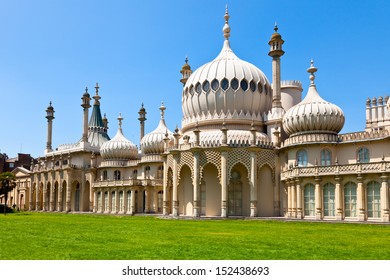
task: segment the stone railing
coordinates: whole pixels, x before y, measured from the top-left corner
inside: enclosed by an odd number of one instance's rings
[[[121,180],[108,180],[96,181],[92,184],[94,188],[109,187],[121,187],[142,186],[162,186],[163,184],[163,179],[125,179]]]
[[[358,132],[342,134],[339,135],[339,141],[342,142],[352,141],[363,140],[376,139],[380,138],[384,138],[390,135],[388,130],[384,129],[386,130],[378,130]]]
[[[302,177],[323,176],[327,176],[334,175],[332,176],[353,174],[357,175],[360,174],[379,173],[390,172],[390,162],[381,161],[383,162],[369,163],[361,163],[341,165],[323,166],[297,167],[291,168],[286,170],[282,170],[281,175],[281,180],[285,180],[289,179]]]
[[[204,141],[200,142],[198,147],[201,148],[215,148],[222,147],[225,145],[222,145],[221,141],[217,140],[214,141],[212,140],[208,141]],[[252,147],[252,146],[249,141],[242,141],[232,140],[227,143],[226,147],[240,148],[241,147]],[[185,143],[183,144],[179,144],[178,147],[172,146],[168,147],[168,151],[177,150],[188,150],[192,148],[196,147],[194,143]],[[253,147],[263,148],[266,149],[270,149],[274,148],[274,146],[273,142],[263,141],[264,140],[259,140]]]

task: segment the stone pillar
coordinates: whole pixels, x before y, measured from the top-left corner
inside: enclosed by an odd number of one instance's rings
[[[336,220],[342,220],[343,218],[343,193],[341,187],[341,178],[339,177],[335,177],[336,184],[335,185],[335,197],[336,215]]]
[[[296,218],[297,216],[297,200],[296,187],[294,183],[295,182],[292,182],[291,189],[291,194],[292,198],[291,203],[292,203],[291,208],[292,208],[291,215],[292,213],[292,218]]]
[[[33,210],[33,185],[34,185],[32,181],[29,189],[29,205],[28,210],[31,211]]]
[[[250,154],[251,162],[250,181],[250,216],[252,217],[256,217],[257,215],[257,163],[257,156],[255,151],[251,151]]]
[[[168,197],[168,168],[167,159],[167,155],[163,155],[163,173],[164,171],[163,179],[163,215],[168,215],[169,213],[168,204],[169,206]]]
[[[121,191],[117,190],[115,192],[115,213],[119,213],[120,212],[119,205],[119,192]]]
[[[178,204],[179,206],[178,197],[178,154],[174,154],[173,159],[174,159],[173,162],[173,192],[172,211],[173,216],[176,217],[178,216]]]
[[[39,187],[39,183],[38,181],[36,188],[36,203],[35,210],[37,211],[41,210],[39,209],[40,203],[40,191],[41,191]]]
[[[226,151],[221,151],[221,217],[227,217],[227,197],[228,193],[227,188],[227,162],[228,152]]]
[[[94,202],[93,212],[96,213],[98,212],[98,191],[94,191],[94,196],[95,200],[94,198],[95,204]]]
[[[66,195],[66,212],[70,212],[71,210],[71,198],[72,188],[71,184],[67,184]]]
[[[132,215],[134,215],[136,211],[135,208],[135,191],[133,188],[131,191],[131,198],[130,213]]]
[[[145,201],[144,210],[145,208],[144,212],[146,213],[150,213],[151,212],[150,205],[150,199],[151,197],[149,188],[146,188],[145,191]]]
[[[55,211],[55,197],[54,199],[55,194],[54,189],[54,185],[51,184],[51,186],[49,196],[49,200],[50,200],[49,204],[50,210],[48,211]]]
[[[287,213],[287,217],[290,218],[292,217],[292,193],[291,188],[292,182],[287,182],[287,206],[288,210]]]
[[[46,211],[48,210],[47,207],[47,185],[45,181],[45,184],[43,188],[43,209],[41,210]]]
[[[193,216],[195,217],[199,217],[200,215],[200,193],[199,174],[199,153],[198,151],[194,151],[193,156],[194,171],[193,182],[193,197],[194,201]]]
[[[357,207],[359,212],[358,213],[358,219],[359,221],[363,221],[366,219],[365,200],[365,192],[363,184],[363,178],[359,175],[358,174],[357,181],[358,179],[357,192]]]
[[[315,207],[316,211],[315,216],[316,214],[315,219],[318,220],[322,219],[322,192],[320,184],[321,179],[319,178],[315,178]]]
[[[296,183],[297,199],[297,217],[298,219],[302,219],[303,218],[303,214],[302,209],[303,209],[302,204],[302,194],[301,181],[298,179],[296,179]]]
[[[388,222],[390,221],[389,216],[389,193],[388,176],[384,175],[382,176],[381,177],[382,181],[380,193],[381,197],[382,218],[383,223],[384,222]]]
[[[157,187],[154,187],[153,192],[153,212],[156,213],[158,212],[158,192],[156,188]]]

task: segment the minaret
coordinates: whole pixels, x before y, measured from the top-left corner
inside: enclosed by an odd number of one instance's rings
[[[46,117],[48,122],[47,131],[47,141],[46,145],[45,154],[46,154],[52,151],[52,121],[55,117],[54,116],[54,109],[52,106],[52,102],[50,101],[49,105],[47,108],[46,113],[47,113]]]
[[[139,113],[139,117],[138,119],[140,122],[140,143],[144,136],[145,126],[144,124],[147,119],[146,116],[147,113],[144,107],[144,104],[142,103],[141,107],[138,113]]]
[[[83,94],[81,107],[83,107],[83,130],[81,142],[84,147],[86,142],[88,142],[88,122],[89,108],[91,107],[90,102],[91,99],[89,93],[88,94],[88,89],[86,86],[86,90],[84,94]]]
[[[183,88],[184,87],[188,79],[192,73],[192,71],[190,65],[188,63],[188,55],[185,60],[185,64],[183,65],[181,70],[180,71],[181,75],[182,73],[182,79],[179,81],[183,84]]]
[[[284,41],[281,36],[278,32],[278,28],[276,24],[274,28],[275,32],[271,37],[269,42],[270,48],[270,52],[267,54],[272,57],[272,79],[273,93],[272,108],[282,108],[281,99],[281,80],[280,61],[280,57],[283,56],[284,52],[282,48]]]
[[[107,118],[105,113],[103,118],[104,119],[102,119],[105,131],[106,133],[108,130],[108,123],[109,123]]]

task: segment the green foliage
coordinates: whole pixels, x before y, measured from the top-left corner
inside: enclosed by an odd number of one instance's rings
[[[364,259],[364,260],[377,259],[390,260],[390,247],[387,246],[390,229],[389,225],[309,222],[268,221],[264,220],[177,220],[138,216],[110,216],[106,215],[38,213],[30,212],[0,217],[0,259],[26,259],[67,259],[80,260],[85,259],[98,260],[105,259],[120,260],[125,259],[174,260],[178,259],[233,260],[255,260],[259,259],[302,260],[318,259],[323,260]]]

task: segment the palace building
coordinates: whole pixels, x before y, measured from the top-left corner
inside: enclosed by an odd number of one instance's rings
[[[159,109],[161,117],[154,130],[145,134],[146,109],[142,106],[139,111],[140,131],[140,148],[126,138],[121,123],[125,121],[119,114],[119,127],[113,139],[109,137],[107,117],[101,115],[98,83],[92,95],[86,90],[82,97],[83,127],[81,139],[75,143],[52,148],[52,128],[54,121],[54,109],[51,103],[46,111],[47,127],[47,141],[44,155],[31,164],[30,170],[19,168],[13,170],[19,180],[12,196],[24,195],[23,208],[30,211],[88,212],[118,214],[155,213],[172,216],[207,217],[283,217],[291,219],[303,219],[389,222],[390,124],[390,101],[389,96],[367,99],[365,131],[341,134],[345,119],[342,109],[322,98],[316,87],[315,77],[317,70],[312,60],[308,70],[311,85],[303,92],[300,81],[282,81],[280,68],[284,42],[276,25],[269,41],[269,53],[272,63],[272,83],[258,67],[237,57],[230,46],[229,14],[226,8],[221,51],[213,60],[192,71],[187,59],[181,70],[182,96],[182,127],[170,130],[164,121],[165,107],[163,103]]]

